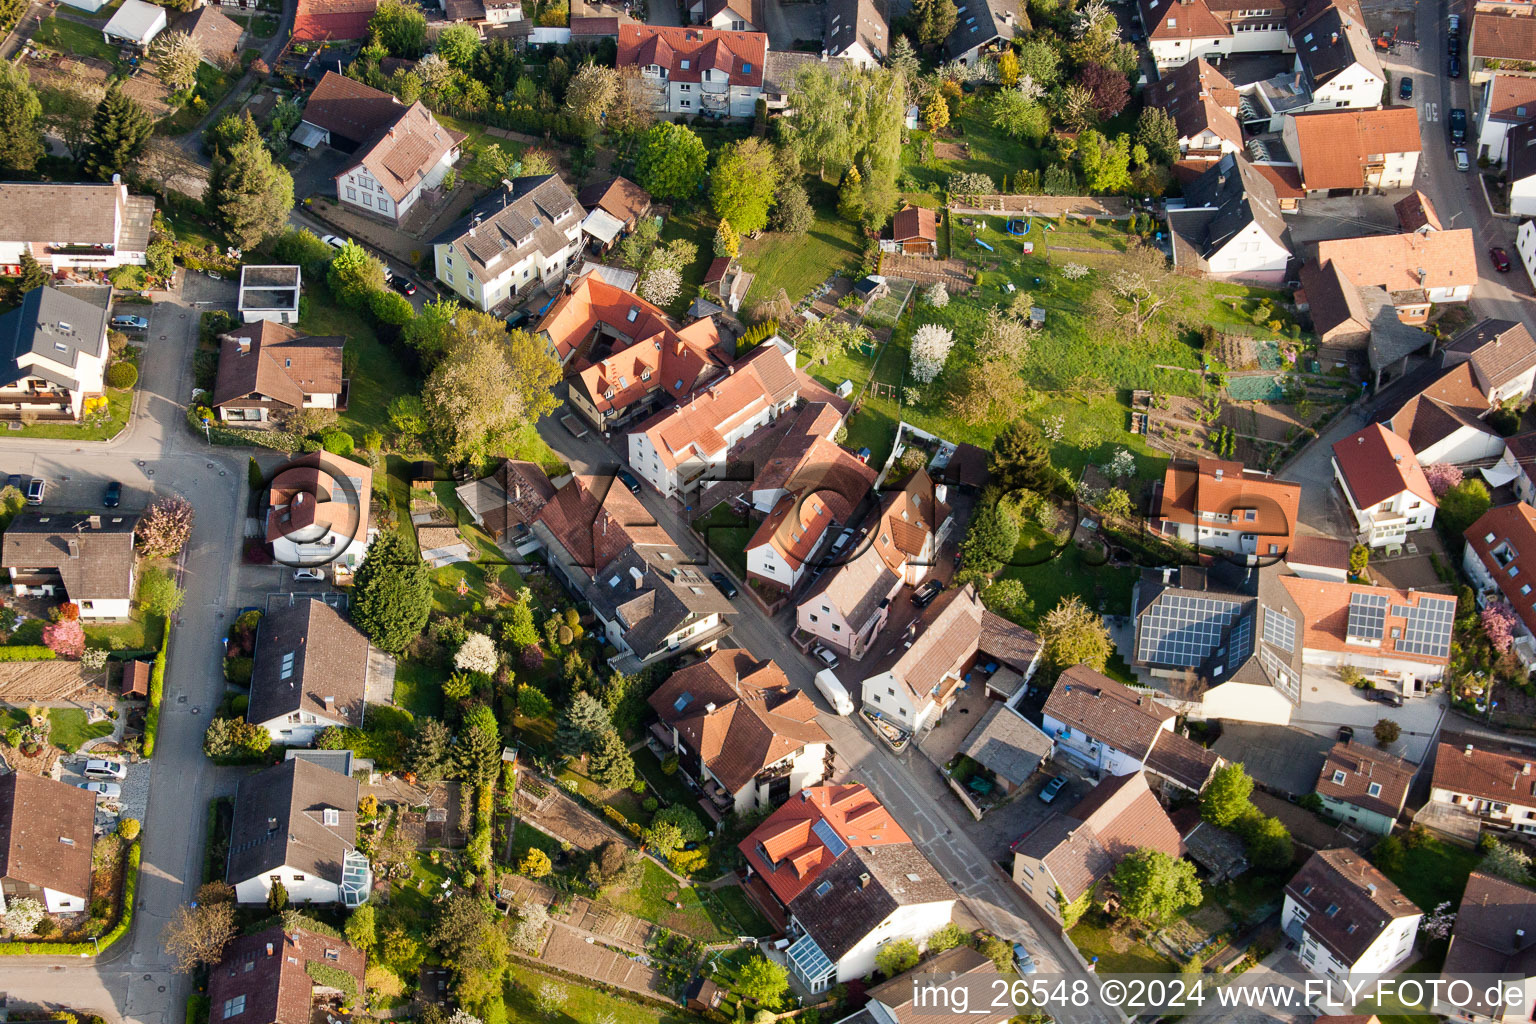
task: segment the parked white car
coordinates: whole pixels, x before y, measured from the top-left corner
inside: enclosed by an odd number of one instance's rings
[[[111,779],[120,780],[126,777],[126,766],[121,762],[102,759],[91,759],[86,764],[82,772],[89,779]]]
[[[118,783],[94,781],[80,784],[78,788],[94,793],[98,801],[114,801],[121,798],[121,787]]]

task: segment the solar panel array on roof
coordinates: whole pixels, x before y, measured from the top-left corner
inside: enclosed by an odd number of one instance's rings
[[[847,844],[842,837],[837,834],[828,821],[821,819],[814,823],[812,830],[827,848],[834,860],[849,849]]]
[[[1418,654],[1435,657],[1444,657],[1448,655],[1456,604],[1453,600],[1437,598],[1421,598],[1417,606],[1406,609],[1404,617],[1406,621],[1402,637],[1397,640],[1396,649],[1401,652]]]
[[[1252,654],[1252,639],[1253,633],[1251,616],[1240,615],[1233,626],[1228,655],[1228,666],[1238,666]]]
[[[1160,599],[1139,618],[1138,660],[1173,666],[1194,667],[1204,661],[1220,645],[1224,633],[1241,612],[1241,605],[1235,602],[1181,595],[1169,595]],[[1248,647],[1251,652],[1251,631],[1248,635]],[[1242,638],[1234,635],[1234,645]]]
[[[1380,640],[1384,634],[1385,621],[1389,600],[1385,595],[1351,594],[1346,631],[1349,637],[1365,640]]]
[[[1263,638],[1265,642],[1272,644],[1288,652],[1294,652],[1295,634],[1295,621],[1284,613],[1265,606],[1264,611]]]

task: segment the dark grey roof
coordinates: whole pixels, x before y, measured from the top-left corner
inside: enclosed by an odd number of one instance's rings
[[[1518,182],[1536,173],[1536,118],[1524,123],[1511,127],[1507,135],[1509,178],[1511,182]]]
[[[72,391],[79,388],[78,379],[36,364],[23,368],[19,360],[28,353],[75,369],[79,368],[82,357],[105,358],[108,310],[48,286],[43,286],[25,294],[20,306],[0,316],[0,377],[6,385],[27,376],[40,377]]]
[[[1221,734],[1213,746],[1216,753],[1232,763],[1243,763],[1248,774],[1259,784],[1281,793],[1298,797],[1313,791],[1321,768],[1335,742],[1335,737],[1313,733],[1297,727],[1234,722],[1223,722]]]
[[[824,49],[832,56],[839,56],[852,45],[860,44],[877,60],[883,60],[889,49],[889,30],[883,4],[877,0],[829,0],[825,12]]]
[[[966,755],[1015,786],[1022,785],[1051,753],[1053,742],[1037,727],[1001,703],[995,703],[976,725],[959,749],[959,753]]]
[[[293,759],[243,779],[237,789],[226,880],[234,885],[285,866],[341,884],[344,857],[356,847],[358,782],[307,760]],[[337,825],[324,825],[325,809],[337,811]]]
[[[133,572],[135,561],[133,534],[139,518],[138,513],[113,513],[89,514],[27,511],[16,516],[0,540],[0,563],[8,570],[54,571],[60,577],[71,601],[94,600],[125,600],[133,597]]]
[[[491,194],[477,204],[463,217],[432,240],[432,245],[453,244],[487,269],[489,275],[498,274],[508,263],[514,263],[533,250],[545,255],[559,251],[568,244],[565,234],[555,226],[556,218],[567,212],[579,223],[585,213],[569,187],[556,175],[522,177],[512,180],[510,189]]]
[[[1373,371],[1389,367],[1404,357],[1417,351],[1431,342],[1432,336],[1415,326],[1403,323],[1399,317],[1391,295],[1382,286],[1369,286],[1358,289],[1371,327],[1368,349],[1369,365]]]
[[[821,65],[834,74],[840,73],[845,65],[841,62],[821,62],[817,54],[806,52],[770,50],[766,54],[763,79],[763,92],[769,95],[786,95],[794,88],[796,76],[802,68],[812,65]]]
[[[326,768],[339,774],[351,777],[354,766],[354,753],[349,749],[332,750],[322,749],[297,748],[285,750],[285,760],[301,759]],[[369,762],[363,762],[364,766]]]
[[[1186,209],[1170,215],[1170,226],[1204,259],[1209,259],[1251,223],[1257,223],[1260,229],[1277,243],[1283,245],[1286,228],[1273,184],[1241,156],[1229,153],[1185,188]]]
[[[788,909],[833,962],[837,962],[899,907],[957,899],[957,894],[929,860],[911,843],[850,848],[817,876],[816,884],[807,888],[789,902]]]
[[[1176,580],[1161,570],[1147,570],[1135,589],[1136,636],[1135,663],[1162,669],[1192,669],[1212,682],[1225,681],[1253,655],[1257,628],[1257,571],[1251,572],[1241,586],[1228,588],[1201,574],[1181,574]],[[1187,581],[1194,587],[1180,586]]]
[[[676,548],[665,549],[671,560],[660,559],[653,565],[632,546],[599,570],[587,590],[592,605],[608,620],[618,619],[624,625],[624,639],[639,659],[643,660],[661,651],[666,638],[691,619],[712,613],[729,614],[733,609],[698,566],[686,564],[684,554]],[[639,570],[643,581],[636,587],[632,570]]]
[[[1247,862],[1244,844],[1238,836],[1202,820],[1197,823],[1192,830],[1183,836],[1188,857],[1213,875],[1226,876],[1239,873],[1246,868]]]
[[[954,59],[972,49],[1000,38],[1012,39],[1019,20],[1017,16],[1018,4],[1013,0],[960,0],[956,25],[943,44],[946,58]]]
[[[1296,31],[1294,38],[1298,59],[1314,90],[1358,62],[1379,77],[1383,77],[1383,71],[1364,26],[1335,6],[1330,6],[1314,20]]]
[[[259,623],[247,721],[257,725],[300,711],[338,719],[358,726],[362,725],[369,644],[367,638],[325,601],[305,600],[268,612]]]

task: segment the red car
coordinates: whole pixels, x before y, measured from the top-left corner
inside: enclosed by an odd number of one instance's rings
[[[1511,263],[1505,248],[1495,246],[1490,249],[1490,257],[1496,269],[1500,272],[1509,272]]]

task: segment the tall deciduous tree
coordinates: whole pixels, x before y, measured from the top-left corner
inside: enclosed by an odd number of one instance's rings
[[[639,184],[656,198],[683,199],[698,194],[703,177],[707,156],[703,143],[693,131],[685,126],[671,122],[661,122],[649,128],[641,143],[636,159],[636,172]]]
[[[354,577],[351,606],[352,619],[376,647],[393,654],[401,652],[425,627],[432,603],[432,590],[426,567],[418,555],[396,531],[382,532],[370,545]]]
[[[786,177],[779,183],[771,223],[773,230],[795,235],[804,234],[814,221],[815,215],[810,205],[808,196],[802,183],[795,177]]]
[[[1041,622],[1039,630],[1045,654],[1052,665],[1060,670],[1082,663],[1098,672],[1103,670],[1113,652],[1113,645],[1103,618],[1086,606],[1078,595],[1074,594],[1061,599]]]
[[[469,70],[481,50],[481,39],[476,29],[468,24],[456,23],[448,26],[439,34],[434,44],[434,50],[451,65],[461,70]]]
[[[154,41],[151,52],[156,64],[155,71],[161,81],[175,91],[187,90],[196,84],[198,72],[203,57],[202,46],[187,32],[174,31],[160,34]]]
[[[1172,164],[1179,159],[1179,132],[1172,116],[1163,108],[1150,106],[1143,109],[1138,118],[1136,141],[1145,148],[1151,158],[1159,163]]]
[[[615,69],[588,62],[580,67],[570,81],[566,94],[566,109],[579,121],[594,126],[598,124],[615,100],[620,82],[618,73]]]
[[[190,501],[179,495],[172,495],[161,499],[150,505],[141,517],[136,529],[138,540],[144,553],[153,557],[171,557],[180,552],[190,539],[195,517],[194,509]]]
[[[106,180],[130,166],[143,147],[153,129],[149,116],[138,103],[115,87],[108,91],[97,108],[91,123],[89,143],[85,151],[84,165],[87,173],[101,180]]]
[[[487,901],[467,893],[450,897],[437,912],[427,939],[455,975],[457,1001],[463,1004],[475,1004],[502,991],[508,952],[506,935],[497,925],[493,910]]]
[[[369,22],[370,35],[384,46],[391,55],[411,59],[419,58],[425,53],[427,28],[425,16],[417,6],[397,0],[381,0]]]
[[[761,1007],[772,1010],[779,1006],[789,986],[788,972],[785,967],[759,954],[746,962],[739,973],[736,987],[738,992]]]
[[[489,314],[468,309],[458,311],[448,333],[443,357],[427,379],[422,399],[440,446],[446,456],[457,461],[488,450],[499,438],[555,408],[553,389],[560,378],[560,366],[536,340],[524,330],[508,330],[504,322]]]
[[[250,114],[246,110],[243,121],[243,135],[239,141],[214,157],[206,200],[215,218],[235,242],[243,248],[252,248],[265,239],[283,232],[293,205],[293,180],[287,169],[275,163]]]
[[[175,961],[180,972],[191,973],[199,967],[218,963],[225,947],[235,934],[235,905],[231,902],[219,902],[195,907],[179,906],[161,933],[161,945]]]
[[[751,235],[766,228],[779,176],[779,161],[771,145],[753,137],[735,143],[722,150],[717,158],[710,185],[711,203],[716,215],[729,222],[742,234]]]
[[[0,169],[15,171],[30,171],[43,154],[41,102],[31,85],[26,71],[19,65],[7,61],[0,65]]]
[[[1253,809],[1250,799],[1254,784],[1241,762],[1222,766],[1214,775],[1200,801],[1201,817],[1219,828],[1228,828]]]
[[[1164,921],[1186,908],[1198,904],[1201,899],[1201,887],[1196,877],[1194,864],[1188,860],[1176,859],[1159,850],[1139,849],[1126,856],[1112,873],[1113,880],[1120,897],[1120,912],[1133,920],[1154,924]]]

